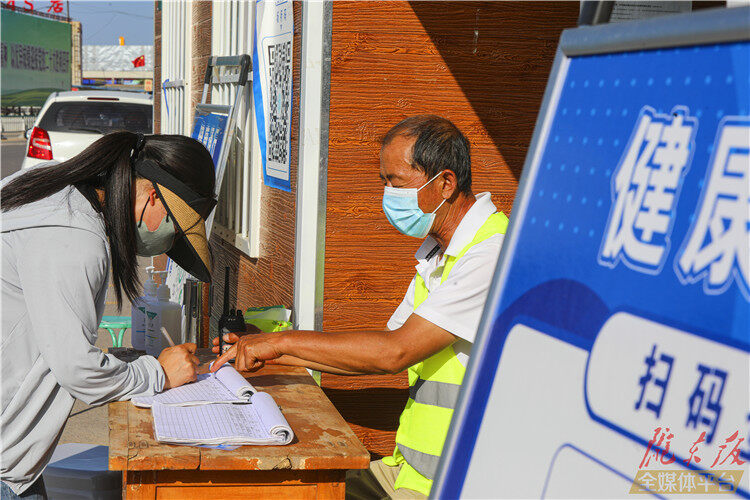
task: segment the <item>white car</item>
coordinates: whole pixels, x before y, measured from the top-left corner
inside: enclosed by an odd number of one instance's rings
[[[51,160],[65,161],[81,152],[104,134],[116,131],[124,130],[151,135],[153,126],[153,105],[151,96],[144,93],[117,91],[70,91],[52,93],[41,109],[32,129],[26,131],[27,143],[27,152],[22,164],[22,169],[29,168],[37,164]]]

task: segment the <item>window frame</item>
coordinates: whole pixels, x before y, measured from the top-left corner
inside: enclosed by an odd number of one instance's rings
[[[251,258],[259,258],[262,166],[253,106],[252,86],[247,84],[241,106],[237,113],[236,128],[227,159],[227,163],[220,189],[212,232]],[[255,15],[255,3],[241,0],[219,0],[212,3],[212,34],[211,39],[213,56],[232,56],[242,54],[252,54],[254,37]],[[212,85],[210,102],[214,104],[229,105],[234,103],[238,86],[231,84]]]
[[[162,104],[160,108],[160,133],[165,134],[191,135],[191,119],[193,111],[191,106],[189,77],[192,65],[192,0],[171,0],[162,3],[161,70],[161,86]]]

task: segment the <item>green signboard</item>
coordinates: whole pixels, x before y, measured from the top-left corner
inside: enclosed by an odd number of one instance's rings
[[[2,106],[41,106],[51,92],[71,89],[71,27],[68,23],[50,20],[2,8],[0,21],[2,25],[1,72]]]

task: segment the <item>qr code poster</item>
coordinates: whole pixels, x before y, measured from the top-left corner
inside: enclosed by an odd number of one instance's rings
[[[253,54],[253,89],[258,135],[264,169],[264,181],[266,185],[291,192],[290,179],[290,169],[292,90],[293,18],[292,1],[268,1],[262,0],[256,2],[256,16],[255,39]]]

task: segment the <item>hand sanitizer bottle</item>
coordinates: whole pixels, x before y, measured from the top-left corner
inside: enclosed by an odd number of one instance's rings
[[[145,349],[147,354],[157,358],[166,345],[166,341],[163,342],[163,336],[161,332],[162,320],[161,309],[162,311],[162,300],[160,300],[158,290],[166,285],[163,285],[157,289],[155,283],[153,289],[149,288],[150,294],[146,296],[146,304],[145,315],[146,319],[145,338]],[[163,272],[153,270],[151,274],[159,274]]]
[[[146,327],[146,316],[147,302],[156,300],[156,294],[157,288],[153,276],[154,268],[150,266],[146,268],[148,278],[144,284],[144,295],[139,297],[132,302],[131,311],[131,342],[134,349],[143,351],[146,350],[146,341],[145,337]]]
[[[158,301],[154,309],[158,314],[159,327],[155,333],[161,342],[161,349],[169,346],[161,331],[161,327],[164,327],[172,340],[176,344],[181,343],[182,307],[180,304],[170,301],[171,291],[169,287],[164,283],[157,289],[157,297]],[[156,326],[156,317],[153,323]]]

